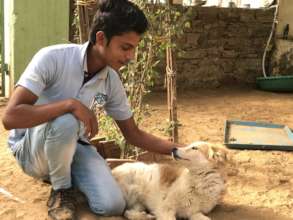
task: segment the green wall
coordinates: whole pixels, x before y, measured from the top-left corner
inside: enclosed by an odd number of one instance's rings
[[[0,96],[4,96],[5,94],[5,83],[4,66],[4,2],[1,0],[0,1],[0,65],[1,83],[1,87]]]
[[[68,42],[69,30],[69,0],[13,0],[12,5],[12,15],[11,20],[12,24],[11,39],[11,74],[12,84],[15,84],[34,54],[41,48],[49,45]]]

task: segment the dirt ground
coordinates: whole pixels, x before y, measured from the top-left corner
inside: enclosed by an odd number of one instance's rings
[[[223,168],[227,175],[227,192],[221,205],[214,210],[210,215],[213,220],[293,220],[293,178],[293,154],[289,152],[273,151],[262,151],[228,150],[228,158]],[[263,92],[248,88],[223,88],[225,89],[209,90],[203,89],[190,92],[178,92],[178,115],[181,125],[179,132],[180,143],[186,143],[201,140],[219,144],[224,142],[224,124],[227,119],[232,119],[269,122],[286,125],[293,128],[293,94],[282,94]],[[49,194],[49,186],[24,175],[13,158],[6,146],[7,131],[0,125],[0,220],[40,220],[47,219],[46,201]],[[164,132],[168,115],[165,95],[161,93],[154,93],[147,100],[151,107],[150,114],[146,116],[146,122],[140,127],[160,136],[164,136]],[[79,213],[79,219],[90,220],[99,219],[84,208]],[[15,197],[11,198],[2,194],[1,189],[5,189]],[[1,101],[0,106],[0,117],[2,118],[5,102]],[[104,218],[114,220],[119,218]],[[22,201],[15,201],[16,197]]]

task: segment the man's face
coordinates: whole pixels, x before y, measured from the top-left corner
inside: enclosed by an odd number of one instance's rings
[[[127,32],[123,34],[118,36],[113,36],[111,39],[109,45],[104,35],[104,39],[102,43],[102,41],[97,41],[96,44],[100,44],[99,49],[99,54],[106,64],[110,66],[117,71],[123,66],[125,65],[134,58],[135,54],[135,50],[139,43],[140,39],[140,35],[135,32]]]

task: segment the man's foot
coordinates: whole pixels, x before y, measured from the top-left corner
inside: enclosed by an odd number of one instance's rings
[[[75,212],[74,195],[74,191],[73,187],[68,189],[60,189],[55,191],[52,188],[49,199],[47,203],[48,209],[48,214],[51,219],[56,220],[74,220],[75,218]]]

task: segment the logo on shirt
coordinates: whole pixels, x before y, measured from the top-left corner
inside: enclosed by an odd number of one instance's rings
[[[107,95],[102,93],[97,93],[94,97],[93,103],[91,107],[92,110],[95,110],[103,108],[104,104],[105,105],[107,101]]]

